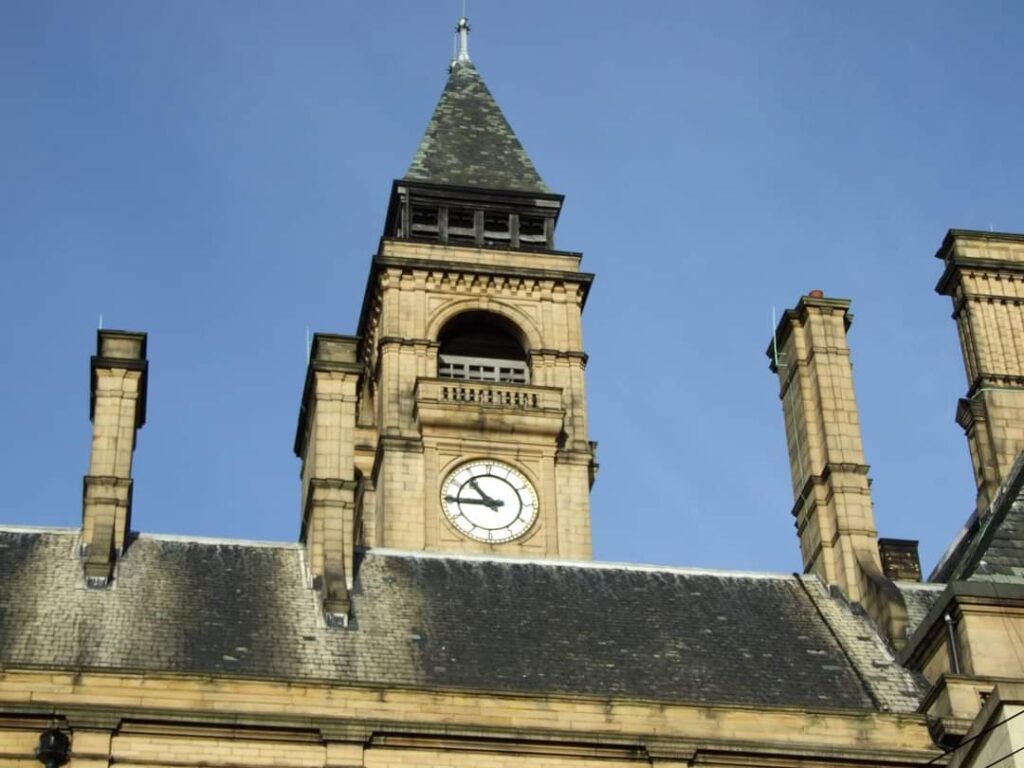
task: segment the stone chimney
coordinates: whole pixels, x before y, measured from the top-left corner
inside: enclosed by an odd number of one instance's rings
[[[325,613],[330,621],[346,623],[349,611],[349,593],[354,577],[354,554],[359,523],[357,516],[357,504],[361,486],[355,462],[355,439],[359,388],[363,367],[358,361],[359,337],[314,334],[295,442],[295,453],[302,461],[302,519],[300,539],[305,545],[313,584],[321,596]]]
[[[861,604],[898,645],[905,639],[905,608],[899,592],[882,571],[870,489],[869,470],[864,455],[847,335],[852,319],[847,300],[826,298],[821,291],[813,291],[783,315],[768,350],[772,371],[778,374],[786,430],[795,505],[792,510],[798,532],[805,572],[816,574],[828,584],[838,586],[850,601]]]
[[[889,578],[895,581],[907,581],[920,582],[922,578],[918,547],[919,542],[915,540],[887,538],[880,538],[878,542],[883,572]]]
[[[937,292],[951,297],[965,364],[968,386],[966,394],[958,403],[956,418],[967,438],[977,489],[977,508],[980,516],[985,516],[1018,455],[1024,448],[1024,235],[950,229],[935,257],[943,260],[945,269],[936,287]]]
[[[89,474],[84,477],[83,500],[82,556],[86,581],[90,586],[104,586],[113,578],[115,563],[123,550],[130,527],[132,496],[132,463],[137,431],[145,422],[147,382],[146,333],[99,330],[97,337],[97,354],[91,358],[91,385],[90,416],[93,426]]]

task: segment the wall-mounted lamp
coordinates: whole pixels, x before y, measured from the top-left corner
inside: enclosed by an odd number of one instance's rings
[[[40,734],[39,743],[35,750],[35,757],[47,768],[58,768],[68,762],[70,749],[70,740],[64,732],[57,728],[49,728]]]

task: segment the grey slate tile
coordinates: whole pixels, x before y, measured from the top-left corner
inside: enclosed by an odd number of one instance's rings
[[[550,194],[552,190],[544,183],[472,62],[459,62],[453,65],[448,81],[405,179],[440,184]]]
[[[986,515],[973,515],[963,538],[949,557],[937,568],[933,578],[942,581],[964,580],[1024,584],[1024,453],[1016,461],[998,497]]]
[[[353,596],[353,617],[348,629],[328,628],[306,583],[301,547],[137,536],[122,557],[113,587],[87,590],[75,552],[77,531],[0,530],[0,664],[9,667],[145,671],[445,689],[636,698],[680,702],[866,709],[877,708],[866,683],[797,578],[606,565],[447,557],[378,551],[363,554]],[[870,685],[905,692],[904,671],[885,668]],[[868,642],[858,650],[861,665],[890,662]]]

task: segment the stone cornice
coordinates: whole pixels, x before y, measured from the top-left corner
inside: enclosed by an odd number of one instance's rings
[[[379,301],[378,278],[383,271],[390,268],[405,270],[417,270],[446,274],[467,274],[514,279],[538,280],[565,283],[577,285],[581,293],[579,300],[581,311],[585,306],[594,277],[594,273],[557,269],[543,269],[502,265],[477,264],[454,261],[404,258],[377,254],[373,260],[367,278],[358,326],[358,336],[368,337],[367,328],[371,309]]]
[[[343,686],[333,681],[265,680],[82,671],[7,669],[0,683],[1,712],[32,714],[87,710],[97,717],[108,714],[133,723],[164,724],[186,723],[195,728],[215,727],[313,730],[345,739],[372,739],[374,734],[447,738],[499,738],[537,745],[532,751],[542,751],[547,744],[645,748],[649,742],[654,754],[688,754],[688,750],[738,752],[759,756],[859,760],[872,765],[890,761],[919,764],[937,755],[923,714],[883,713],[873,710],[856,711],[827,708],[720,706],[608,697],[508,694],[462,689]],[[10,702],[28,686],[33,692],[32,702],[17,705]],[[508,711],[517,712],[526,723],[508,724]],[[445,719],[440,723],[435,714],[443,699]]]
[[[944,618],[947,612],[958,616],[966,605],[1012,607],[1024,611],[1024,585],[1018,584],[983,581],[955,581],[949,583],[922,620],[899,656],[900,663],[911,668],[922,663],[934,644],[943,637],[946,631]]]
[[[849,312],[850,301],[846,299],[832,298],[817,296],[806,295],[801,297],[795,308],[785,310],[775,329],[773,339],[769,341],[766,353],[770,361],[770,368],[773,373],[778,373],[775,357],[776,351],[784,347],[795,325],[803,325],[807,323],[812,308],[827,311],[843,311],[845,329],[848,330],[853,320],[853,314]]]
[[[364,372],[364,366],[359,360],[359,348],[362,341],[361,337],[332,334],[315,333],[313,338],[300,406],[293,449],[296,456],[301,459],[305,450],[305,440],[308,433],[307,420],[312,411],[312,402],[316,374],[320,372],[334,372],[362,376]]]

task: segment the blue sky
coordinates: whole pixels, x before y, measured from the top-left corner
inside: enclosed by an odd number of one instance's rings
[[[933,256],[948,227],[1024,231],[1021,73],[1024,6],[1017,2],[470,2],[472,56],[547,183],[567,197],[558,246],[583,252],[585,269],[598,273],[585,316],[592,437],[600,442],[601,471],[592,496],[596,556],[601,559],[781,571],[800,570],[780,404],[766,357],[773,305],[780,312],[812,288],[854,300],[850,342],[881,535],[919,539],[928,570],[971,510],[974,493],[965,441],[952,416],[966,385],[949,300],[932,292],[941,270]],[[0,332],[4,357],[0,372],[0,522],[78,526],[82,477],[89,461],[88,363],[100,314],[106,327],[148,331],[151,366],[148,419],[136,452],[134,526],[137,530],[294,541],[299,526],[298,462],[290,452],[304,373],[306,331],[354,333],[368,265],[381,232],[391,180],[404,174],[445,81],[458,2],[71,1],[9,0],[0,6]]]

